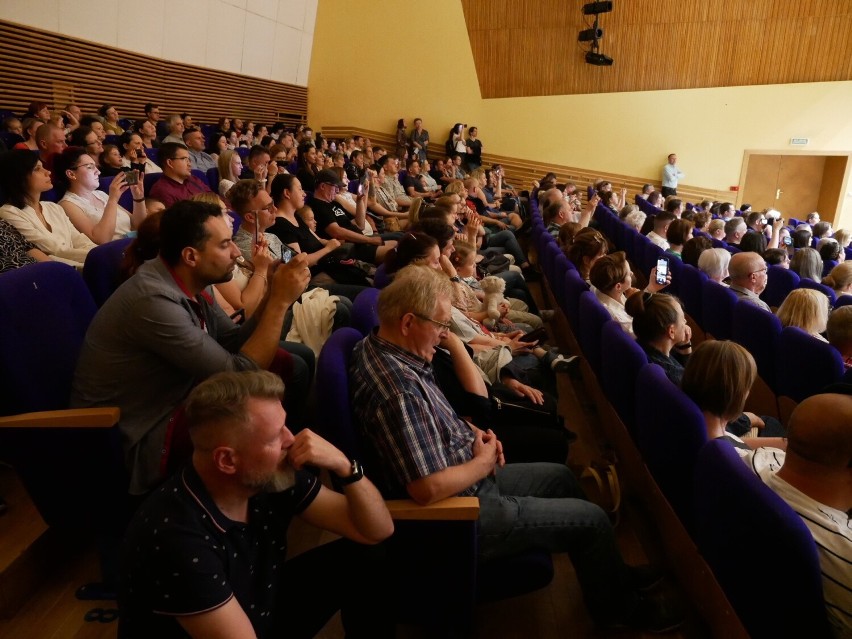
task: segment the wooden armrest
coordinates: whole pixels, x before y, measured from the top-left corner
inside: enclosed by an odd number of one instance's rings
[[[406,499],[385,501],[393,520],[420,520],[424,521],[443,520],[454,520],[458,521],[479,519],[479,502],[477,497],[451,497],[425,506],[418,504],[414,501]]]
[[[117,424],[120,416],[120,409],[116,407],[106,407],[102,408],[88,408],[33,412],[9,416],[0,417],[0,429],[5,428],[108,428]]]

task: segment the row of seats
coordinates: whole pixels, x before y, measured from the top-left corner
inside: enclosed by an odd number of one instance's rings
[[[650,363],[641,347],[613,320],[547,232],[533,200],[533,239],[544,275],[591,370],[590,386],[598,387],[646,465],[651,477],[699,548],[748,632],[753,636],[823,636],[819,631],[827,627],[818,559],[814,542],[807,528],[793,510],[752,474],[727,442],[708,442],[703,415],[691,399],[669,380],[660,366]],[[796,554],[768,584],[764,573],[741,559],[742,539],[761,539],[786,557]],[[798,355],[812,348],[799,345],[802,338],[817,341],[797,329],[779,329],[775,342],[761,347],[767,353],[762,365],[789,347]],[[801,399],[805,393],[818,392],[815,379],[804,379],[817,373],[799,362],[794,366],[782,366],[791,394]],[[625,232],[640,250],[632,253],[646,273],[655,262],[657,253]],[[684,294],[694,286],[682,279],[679,294]],[[761,309],[736,304],[737,313]],[[610,225],[612,234],[622,231]]]

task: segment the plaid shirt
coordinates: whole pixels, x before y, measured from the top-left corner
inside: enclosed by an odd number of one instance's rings
[[[390,498],[407,497],[406,485],[411,482],[449,467],[464,463],[473,458],[472,446],[475,436],[469,425],[457,415],[435,382],[431,365],[424,360],[372,333],[356,346],[350,370],[352,403],[361,434],[381,464],[379,484],[385,496]],[[478,487],[478,482],[459,494],[474,495]]]

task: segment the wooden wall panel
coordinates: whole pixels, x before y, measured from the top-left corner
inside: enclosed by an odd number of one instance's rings
[[[461,0],[482,95],[487,98],[616,92],[847,80],[852,79],[852,0],[667,0],[614,0],[614,10],[599,17],[604,33],[600,50],[615,60],[613,67],[597,67],[585,64],[584,55],[587,45],[576,42],[579,31],[591,25],[581,10],[585,0]]]
[[[164,60],[0,20],[0,107],[22,114],[31,101],[44,101],[57,110],[69,102],[75,102],[86,112],[93,112],[106,101],[115,105],[121,117],[142,118],[144,103],[153,102],[160,104],[162,116],[187,110],[197,122],[214,123],[222,116],[239,117],[269,124],[281,120],[293,125],[304,122],[307,116],[307,88]]]
[[[574,182],[582,192],[582,196],[585,201],[586,186],[602,179],[609,180],[615,189],[626,188],[631,202],[635,194],[639,192],[645,183],[656,184],[659,188],[659,177],[628,176],[610,173],[603,173],[581,168],[550,164],[485,153],[483,153],[483,166],[490,166],[497,163],[503,165],[508,181],[520,190],[529,190],[533,180],[539,179],[550,171],[555,172],[561,182]],[[369,138],[373,146],[378,145],[392,152],[395,147],[395,132],[383,132],[368,130],[353,126],[323,126],[322,133],[326,138],[336,140],[357,135],[361,135]],[[736,193],[688,185],[678,184],[678,195],[689,202],[699,202],[704,199],[734,202],[736,198]],[[429,156],[432,159],[440,157],[443,145],[432,145]]]

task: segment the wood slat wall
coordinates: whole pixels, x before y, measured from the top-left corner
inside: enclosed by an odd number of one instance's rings
[[[43,101],[58,110],[70,102],[77,103],[87,114],[108,101],[116,107],[121,117],[136,119],[144,117],[143,107],[146,102],[159,103],[162,115],[187,111],[198,122],[214,123],[222,116],[239,117],[269,124],[281,120],[291,125],[303,123],[307,116],[307,88],[160,59],[0,20],[0,107],[22,114],[31,101]]]
[[[507,181],[520,190],[529,190],[533,180],[539,179],[548,172],[555,172],[561,182],[574,182],[582,192],[585,200],[585,187],[602,179],[609,180],[615,189],[626,188],[631,202],[634,195],[640,192],[643,185],[649,183],[660,186],[658,178],[641,177],[591,171],[581,168],[550,164],[485,153],[483,157],[484,167],[497,163],[503,165]],[[374,131],[352,126],[324,126],[321,131],[327,139],[341,139],[355,135],[360,135],[370,138],[372,144],[381,146],[393,152],[396,146],[395,133]],[[679,184],[678,189],[679,196],[690,202],[699,202],[704,199],[735,202],[735,194],[729,192],[689,185]],[[438,143],[437,148],[434,144],[429,155],[431,159],[441,157],[439,151],[443,151],[443,145]]]
[[[586,0],[461,0],[483,98],[597,93],[848,80],[852,79],[852,1],[848,0],[641,0],[614,0],[614,10],[599,17],[604,33],[600,50],[614,59],[613,67],[596,67],[584,63],[585,44],[577,43],[578,32],[588,27],[581,10]]]

